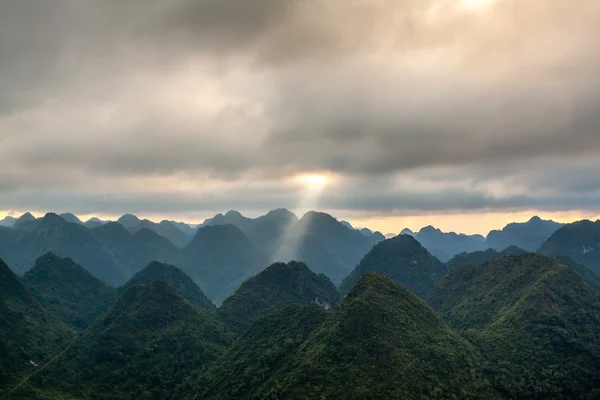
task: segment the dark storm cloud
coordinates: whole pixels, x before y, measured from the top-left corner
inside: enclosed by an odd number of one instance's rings
[[[524,2],[497,0],[488,11],[464,9],[462,0],[343,1],[207,0],[146,1],[0,0],[0,157],[8,167],[0,173],[0,208],[53,208],[57,206],[81,207],[81,212],[131,210],[134,205],[151,213],[220,208],[269,208],[294,204],[296,193],[279,193],[275,186],[260,186],[265,179],[282,179],[301,172],[329,171],[344,177],[343,195],[325,194],[322,207],[363,210],[447,210],[543,208],[560,210],[572,208],[597,209],[595,194],[600,181],[593,172],[600,167],[600,50],[594,40],[600,36],[600,4],[588,1]],[[132,179],[160,179],[179,174],[200,176],[216,185],[210,196],[199,181],[198,190],[170,196],[150,188],[123,195]],[[392,186],[397,175],[412,177],[412,184],[435,188],[424,190],[406,185]],[[101,188],[86,196],[80,192],[96,181],[103,181]],[[237,181],[239,193],[221,189]]]

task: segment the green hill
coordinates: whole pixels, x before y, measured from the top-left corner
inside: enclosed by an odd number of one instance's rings
[[[216,307],[204,294],[200,288],[193,281],[193,280],[180,269],[172,265],[156,262],[152,262],[143,269],[134,275],[120,290],[122,292],[134,285],[145,284],[149,284],[155,281],[163,280],[168,282],[176,288],[183,296],[186,300],[195,305],[209,311],[215,311]]]
[[[198,399],[244,399],[261,398],[263,384],[267,382],[273,372],[277,370],[307,337],[317,327],[325,320],[327,313],[323,308],[314,303],[304,304],[295,303],[275,313],[261,318],[222,356],[206,371],[199,377],[195,377],[187,382],[184,388],[184,392],[193,393],[189,398]]]
[[[81,336],[53,367],[36,376],[33,384],[42,387],[52,385],[78,399],[177,399],[181,397],[176,388],[187,374],[207,365],[224,352],[226,347],[231,341],[231,335],[212,314],[188,303],[175,288],[165,281],[156,281],[149,285],[136,285],[129,288],[105,317],[94,324]]]
[[[261,378],[267,376],[261,372],[257,381],[252,381],[250,393],[230,398],[275,399],[433,399],[452,398],[469,399],[480,393],[487,393],[486,383],[477,377],[477,353],[472,347],[444,324],[428,305],[406,289],[387,278],[375,273],[368,273],[362,277],[342,301],[308,337],[280,363],[277,356],[267,381],[263,383]],[[237,378],[233,378],[232,387],[238,387]],[[273,329],[271,335],[279,335],[278,330]],[[220,382],[221,387],[228,386],[227,382]],[[252,343],[247,348],[252,351]]]
[[[32,288],[39,302],[46,310],[51,312],[64,322],[77,329],[84,329],[88,326],[100,315],[108,310],[116,300],[116,290],[97,279],[70,258],[62,258],[50,252],[38,258],[33,268],[26,273],[23,279]]]
[[[420,297],[425,298],[447,271],[447,267],[424,248],[419,242],[409,235],[399,235],[393,238],[385,240],[379,243],[365,256],[357,267],[340,283],[340,292],[343,294],[348,292],[361,276],[369,272],[375,272],[388,277],[405,287]]]
[[[492,384],[508,398],[545,399],[585,399],[598,398],[600,385],[600,304],[598,296],[573,269],[560,264],[552,258],[537,254],[529,254],[491,260],[481,265],[472,264],[453,269],[439,284],[429,301],[451,326],[463,332],[486,356],[485,369]]]
[[[16,383],[17,379],[23,377],[37,368],[29,362],[31,361],[41,366],[66,346],[75,337],[75,332],[60,321],[53,315],[42,308],[30,291],[2,260],[0,260],[0,322],[0,394]]]
[[[318,302],[326,307],[334,306],[339,300],[339,293],[331,281],[322,274],[317,275],[308,268],[304,263],[295,262],[273,264],[257,275],[247,280],[237,289],[235,293],[224,301],[218,312],[221,317],[228,322],[235,331],[242,333],[255,321],[260,317],[274,312],[294,303],[301,303]]]
[[[484,251],[478,251],[469,253],[465,252],[456,255],[445,264],[450,268],[454,268],[471,263],[481,264],[491,259],[514,255],[528,254],[527,251],[515,246],[510,246],[500,252],[490,248]]]

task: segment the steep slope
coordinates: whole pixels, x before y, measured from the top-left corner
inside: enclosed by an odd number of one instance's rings
[[[0,221],[0,226],[3,226],[11,228],[15,224],[16,220],[17,219],[11,216],[7,216],[1,220]]]
[[[514,255],[528,254],[528,252],[515,246],[511,246],[500,252],[490,248],[484,251],[480,251],[468,253],[464,252],[456,255],[445,264],[450,268],[454,268],[471,263],[481,264],[491,259]]]
[[[189,244],[193,236],[190,236],[186,234],[179,228],[171,222],[164,220],[159,223],[156,223],[145,219],[140,221],[138,225],[128,228],[129,232],[135,233],[143,229],[148,229],[167,239],[177,247],[182,248]]]
[[[195,376],[187,381],[182,389],[183,393],[190,393],[189,399],[247,399],[256,398],[261,391],[261,387],[280,366],[307,338],[326,318],[327,312],[321,307],[314,303],[304,304],[296,303],[274,313],[261,318],[214,363],[198,377]]]
[[[85,226],[90,229],[92,229],[103,225],[109,221],[105,221],[98,219],[100,218],[93,217],[91,218],[85,222],[84,221],[84,226]]]
[[[124,214],[116,221],[127,229],[133,228],[137,226],[141,221],[138,217],[132,214]]]
[[[175,388],[187,374],[208,364],[223,353],[231,338],[228,332],[211,313],[193,306],[183,298],[177,290],[165,281],[157,281],[149,285],[134,285],[125,292],[104,319],[98,321],[85,332],[81,336],[53,367],[36,376],[33,384],[55,383],[59,390],[69,393],[74,397],[88,399],[177,399],[181,397]]]
[[[34,294],[39,302],[47,311],[51,312],[68,325],[76,329],[84,329],[88,326],[100,315],[107,311],[116,300],[116,290],[100,281],[69,258],[62,258],[50,252],[38,258],[35,263],[34,267],[25,274],[23,279],[29,286],[33,288]]]
[[[82,224],[84,223],[75,215],[71,213],[61,213],[63,214],[59,214],[59,216],[69,223],[73,223]]]
[[[598,275],[600,275],[600,220],[595,222],[585,220],[566,225],[559,229],[546,240],[541,246],[539,250],[541,253],[553,256],[560,255],[564,255],[581,264],[589,268]]]
[[[18,272],[24,273],[34,265],[36,259],[45,253],[50,251],[62,257],[69,257],[82,266],[95,277],[112,285],[119,285],[124,277],[109,251],[90,230],[79,224],[69,223],[56,214],[49,213],[40,220],[36,220],[37,225],[32,231],[26,231],[15,229],[10,233],[13,237],[11,247],[5,256]]]
[[[164,280],[176,288],[184,298],[194,305],[209,311],[215,311],[216,307],[204,294],[200,288],[193,282],[193,280],[180,269],[172,265],[158,262],[152,262],[143,269],[135,274],[124,286],[119,289],[122,293],[134,285],[145,284],[150,284],[155,281]]]
[[[481,265],[472,264],[452,269],[440,283],[429,301],[451,326],[464,332],[486,357],[485,369],[492,384],[508,398],[547,399],[582,399],[593,398],[599,394],[600,384],[600,304],[598,296],[582,279],[576,272],[553,259],[539,254],[529,254],[491,260]]]
[[[247,278],[255,274],[266,265],[266,258],[239,229],[232,225],[216,225],[199,228],[191,243],[182,251],[185,259],[185,271],[201,288],[210,299],[218,303],[228,296]]]
[[[335,305],[339,300],[339,293],[331,281],[322,274],[318,275],[311,271],[304,263],[294,262],[273,264],[257,275],[247,280],[237,289],[233,295],[225,300],[217,313],[237,332],[243,333],[250,325],[260,317],[274,312],[294,303],[302,303],[317,302],[327,307]]]
[[[531,252],[537,251],[544,241],[552,235],[557,230],[562,226],[560,224],[550,220],[543,220],[535,215],[528,221],[524,223],[510,223],[501,230],[494,230],[489,233],[486,239],[486,246],[499,251],[509,246],[514,245]]]
[[[286,235],[278,244],[277,248],[269,256],[270,263],[281,262],[286,262],[293,260],[303,262],[309,266],[312,271],[324,274],[333,281],[341,281],[347,274],[347,269],[336,261],[328,252],[321,242],[316,238],[308,234],[300,237],[290,237]]]
[[[584,280],[587,283],[595,290],[600,293],[600,275],[598,275],[589,268],[572,260],[569,256],[558,255],[553,257],[560,263],[571,268],[577,272]]]
[[[45,311],[38,303],[35,298],[27,288],[2,260],[0,261],[0,394],[16,381],[17,377],[33,372],[35,368],[29,361],[42,365],[71,341],[75,333],[51,314]]]
[[[305,235],[316,238],[322,245],[330,256],[340,265],[346,270],[341,273],[330,277],[337,285],[340,278],[351,271],[360,261],[365,254],[376,244],[379,242],[378,236],[365,236],[358,231],[347,227],[329,214],[312,211],[305,214],[292,229],[289,236],[299,238]]]
[[[486,249],[485,242],[485,238],[480,235],[472,235],[458,234],[454,232],[450,232],[446,233],[431,226],[423,227],[418,233],[413,235],[429,252],[438,258],[443,261],[447,261],[455,255],[462,252],[470,252],[482,250]]]
[[[483,381],[478,378],[475,369],[477,365],[477,355],[473,348],[443,323],[428,305],[404,288],[389,279],[375,273],[369,273],[361,278],[344,299],[308,337],[301,345],[281,362],[275,364],[266,382],[252,381],[250,393],[232,398],[339,399],[420,399],[451,398],[470,399],[486,390]],[[232,386],[240,385],[234,377]]]
[[[12,227],[16,229],[17,228],[19,228],[23,224],[29,222],[35,221],[36,219],[31,213],[27,212],[19,217],[14,223]]]
[[[259,217],[254,220],[247,233],[248,236],[256,246],[267,251],[273,251],[279,245],[287,230],[294,226],[298,221],[298,217],[287,209],[277,209],[268,212],[267,214]]]
[[[447,271],[447,267],[432,255],[411,236],[407,235],[399,235],[379,243],[364,257],[360,263],[340,284],[340,290],[342,294],[349,292],[353,285],[359,280],[361,276],[369,272],[376,272],[388,277],[407,288],[420,297],[425,298]]]
[[[125,279],[131,278],[134,274],[153,261],[157,261],[177,265],[183,265],[183,258],[179,249],[167,239],[148,229],[143,229],[133,234],[126,230],[120,223],[110,222],[91,230],[94,234],[112,254]]]

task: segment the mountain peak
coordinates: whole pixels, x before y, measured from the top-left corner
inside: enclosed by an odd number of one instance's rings
[[[228,210],[230,211],[226,212],[225,217],[230,218],[245,218],[241,213],[235,210]]]
[[[116,221],[125,227],[126,228],[132,228],[138,225],[141,221],[138,217],[132,214],[124,214]]]
[[[434,287],[437,281],[445,275],[447,267],[431,254],[413,237],[409,235],[400,235],[377,243],[364,257],[359,264],[340,284],[340,290],[341,294],[349,292],[354,284],[359,281],[360,277],[370,272],[376,272],[389,278],[413,291],[417,296],[426,297]]]
[[[316,302],[330,308],[339,301],[339,293],[331,281],[325,276],[321,274],[317,275],[301,262],[292,261],[287,263],[278,262],[271,265],[261,272],[243,283],[234,294],[225,300],[219,312],[231,325],[242,331],[250,326],[257,318],[283,308],[294,303],[303,303]]]
[[[214,311],[216,307],[204,294],[200,288],[195,284],[191,278],[180,269],[174,265],[153,261],[140,271],[135,274],[120,290],[126,290],[134,285],[147,284],[157,281],[164,281],[168,282],[173,286],[191,303],[197,306],[210,311]]]

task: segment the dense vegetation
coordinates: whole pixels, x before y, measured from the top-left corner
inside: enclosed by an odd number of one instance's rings
[[[471,263],[480,264],[492,259],[515,255],[519,255],[528,253],[527,251],[515,246],[510,246],[500,252],[490,248],[484,251],[478,251],[469,253],[465,252],[456,255],[446,263],[448,268],[454,268]]]
[[[194,305],[209,311],[215,311],[216,307],[204,294],[200,288],[195,284],[193,280],[180,269],[172,265],[158,262],[152,262],[132,277],[124,286],[119,289],[122,292],[135,285],[144,284],[151,284],[152,282],[161,280],[166,281],[176,288],[184,298]]]
[[[16,384],[18,379],[34,371],[36,367],[31,362],[42,365],[56,354],[74,338],[75,332],[60,321],[52,314],[41,307],[23,282],[9,268],[1,259],[0,262],[0,394]]]
[[[537,254],[517,256],[495,259],[481,265],[472,264],[450,270],[449,274],[441,281],[430,300],[432,305],[450,325],[464,333],[469,340],[485,354],[485,371],[495,388],[509,398],[548,399],[590,399],[598,397],[600,365],[600,304],[598,296],[575,271],[551,258]]]
[[[290,304],[301,303],[317,302],[326,308],[333,306],[339,301],[339,293],[334,285],[326,276],[312,272],[304,263],[295,262],[273,264],[257,275],[245,281],[233,295],[224,301],[218,312],[223,319],[228,322],[231,328],[237,332],[242,333],[258,318],[284,308]]]
[[[350,275],[343,280],[340,286],[340,292],[343,294],[348,292],[361,276],[371,271],[376,272],[388,277],[407,288],[424,299],[434,287],[437,281],[441,279],[446,273],[447,267],[420,245],[411,235],[399,235],[393,238],[378,243],[362,260]]]
[[[445,266],[412,236],[402,235],[380,242],[380,234],[358,229],[322,213],[309,213],[299,221],[288,210],[277,210],[253,220],[233,211],[214,217],[197,230],[169,221],[148,224],[132,215],[122,216],[120,223],[82,222],[71,214],[49,214],[39,220],[27,215],[0,228],[0,254],[7,254],[25,274],[22,279],[0,261],[0,399],[12,387],[9,399],[310,399],[600,399],[600,320],[599,223],[584,221],[559,228],[540,249],[550,256],[529,253],[517,247],[458,254]],[[535,218],[527,223],[507,226],[503,232],[507,240],[540,240],[542,230],[552,225]],[[344,299],[328,277],[344,275],[353,259],[355,268],[340,285]],[[269,259],[297,256],[312,263],[278,262],[263,270]],[[195,234],[183,249],[171,242],[181,235],[172,229]],[[442,234],[441,242],[466,243],[466,236]],[[97,279],[98,273],[114,283],[133,277],[118,290]],[[212,298],[227,300],[217,309],[199,286]],[[361,260],[356,258],[370,243],[377,243]],[[33,255],[53,250],[34,260]]]
[[[149,285],[135,285],[129,288],[105,317],[100,319],[80,336],[53,367],[37,375],[33,383],[41,387],[56,384],[60,390],[80,398],[105,399],[180,399],[181,395],[176,388],[187,374],[211,362],[224,352],[231,339],[229,332],[212,314],[194,306],[187,302],[176,289],[165,281],[156,281]]]
[[[375,273],[369,273],[360,280],[342,301],[297,349],[292,338],[290,355],[282,357],[276,355],[269,375],[260,370],[259,379],[246,384],[249,391],[248,397],[232,394],[232,398],[289,399],[396,399],[473,398],[478,393],[487,392],[486,383],[476,375],[477,355],[474,349],[443,323],[427,304],[393,281]],[[208,378],[216,379],[218,387],[226,387],[229,383],[216,378],[217,371],[209,371]],[[232,386],[238,387],[237,377],[232,377]],[[249,343],[246,350],[254,352],[253,344]],[[223,362],[230,366],[231,359]]]
[[[36,260],[34,267],[26,273],[23,279],[33,290],[35,296],[44,309],[52,313],[67,324],[76,329],[84,329],[88,326],[100,315],[107,311],[116,300],[117,296],[116,290],[97,279],[70,258],[62,258],[52,253],[47,253]]]
[[[306,304],[293,304],[273,314],[260,318],[225,354],[212,364],[210,368],[199,376],[195,376],[187,382],[184,391],[190,393],[190,398],[197,399],[249,399],[269,398],[265,391],[264,385],[277,370],[292,356],[299,345],[303,343],[311,332],[325,320],[327,313],[322,307],[314,303]]]

